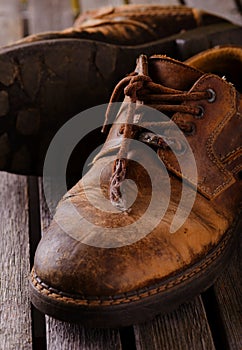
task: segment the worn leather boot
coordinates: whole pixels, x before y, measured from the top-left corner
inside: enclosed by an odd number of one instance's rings
[[[114,8],[83,16],[74,27],[61,32],[54,32],[31,36],[15,44],[0,50],[0,169],[26,174],[41,174],[46,151],[53,136],[64,123],[79,112],[92,106],[107,102],[115,83],[127,72],[131,70],[136,57],[143,52],[149,55],[161,51],[175,57],[179,57],[185,42],[189,42],[190,49],[185,50],[190,55],[194,53],[192,48],[197,52],[221,41],[225,43],[230,42],[235,44],[241,41],[241,28],[232,25],[218,18],[194,9],[183,7],[146,6],[142,5]],[[70,166],[71,173],[78,174],[82,166],[82,161],[87,155],[91,148],[86,146],[91,142],[86,141],[79,145],[78,162],[74,156]],[[104,140],[97,133],[91,137],[92,142],[96,140],[95,146]],[[199,27],[197,33],[192,32],[192,44],[188,36],[189,30]],[[173,35],[186,31],[178,36]]]
[[[97,327],[125,326],[150,319],[159,313],[167,312],[208,288],[228,263],[235,239],[235,228],[241,206],[242,109],[241,87],[242,59],[242,47],[222,47],[206,51],[192,58],[185,64],[163,55],[152,56],[148,59],[143,54],[139,58],[135,72],[122,80],[115,89],[108,108],[103,131],[107,129],[113,115],[116,97],[124,91],[125,99],[118,112],[102,150],[95,158],[91,169],[60,201],[53,220],[38,246],[31,276],[31,301],[41,311],[58,319],[79,322],[86,326]]]
[[[87,12],[79,16],[73,26],[62,31],[42,33],[31,35],[19,42],[29,42],[39,40],[62,38],[72,38],[95,40],[117,45],[137,45],[161,39],[179,32],[206,25],[224,22],[226,24],[226,20],[216,16],[197,9],[184,6],[170,6],[152,5],[125,5],[117,7],[110,6]]]

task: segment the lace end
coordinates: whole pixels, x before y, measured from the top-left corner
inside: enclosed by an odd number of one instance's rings
[[[125,199],[122,196],[117,199],[113,200],[110,197],[110,201],[113,206],[120,211],[127,215],[131,212],[131,208],[129,208],[127,207]]]
[[[109,195],[111,204],[120,211],[128,213],[130,211],[127,206],[125,199],[122,195],[121,190],[121,185],[124,180],[125,180],[126,174],[126,163],[125,159],[116,159],[114,163],[113,172],[110,182],[110,188]]]
[[[102,126],[101,133],[102,133],[106,134],[108,130],[108,128],[107,124],[105,124]]]

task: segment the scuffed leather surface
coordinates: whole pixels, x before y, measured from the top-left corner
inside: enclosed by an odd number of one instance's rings
[[[170,224],[175,212],[181,192],[181,182],[172,176],[172,185],[173,191],[168,211],[159,226],[146,237],[134,244],[118,248],[111,248],[107,249],[97,248],[80,243],[77,238],[84,234],[90,237],[91,242],[99,241],[99,237],[95,237],[95,232],[88,232],[80,219],[79,225],[73,226],[72,211],[67,202],[71,202],[78,210],[80,217],[84,216],[96,225],[107,227],[130,224],[138,218],[143,209],[143,202],[139,200],[129,215],[122,214],[114,215],[106,214],[99,210],[94,210],[86,198],[85,193],[82,189],[82,182],[78,183],[70,192],[71,197],[64,199],[60,204],[57,210],[56,217],[57,221],[67,220],[72,226],[72,237],[61,230],[57,223],[53,221],[48,231],[44,236],[37,250],[35,260],[35,270],[38,276],[48,284],[60,290],[90,295],[112,295],[138,289],[151,284],[184,268],[204,254],[214,245],[218,242],[223,233],[231,223],[231,219],[224,217],[217,212],[216,206],[208,206],[207,200],[198,194],[193,210],[184,226],[174,234],[169,233]],[[91,196],[95,197],[97,190],[93,177],[88,174],[88,190]],[[103,160],[99,159],[93,167],[92,171],[99,174],[103,166]],[[142,192],[146,193],[151,190],[145,186],[146,182],[142,182],[143,186]],[[134,180],[140,179],[138,168]]]

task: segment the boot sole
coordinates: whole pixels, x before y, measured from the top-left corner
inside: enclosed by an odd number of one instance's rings
[[[107,297],[89,297],[82,295],[73,295],[54,289],[42,282],[38,276],[32,271],[30,283],[31,299],[34,306],[42,312],[60,320],[80,323],[84,326],[89,327],[98,327],[102,328],[111,327],[122,327],[150,320],[158,314],[170,312],[181,304],[190,300],[211,286],[228,262],[231,254],[234,248],[234,244],[237,236],[236,231],[231,229],[224,236],[218,245],[202,260],[183,272],[158,283],[148,288],[118,295]]]
[[[142,53],[149,55],[157,53],[162,53],[178,59],[185,59],[196,53],[219,44],[241,44],[242,28],[234,25],[224,23],[195,29],[179,35],[175,35],[165,39],[138,46],[117,46],[95,41],[79,39],[63,39],[47,40],[10,47],[0,50],[0,169],[23,174],[32,174],[41,175],[46,152],[50,142],[54,135],[65,122],[81,111],[96,105],[102,104],[107,102],[116,83],[133,68],[137,56]],[[78,160],[74,159],[70,168],[73,173],[80,173],[81,166],[89,154],[90,148],[94,149],[105,140],[99,132],[82,143],[78,155]],[[76,169],[76,164],[80,164],[80,168]]]

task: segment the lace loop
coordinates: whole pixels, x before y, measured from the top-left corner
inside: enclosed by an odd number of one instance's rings
[[[152,82],[151,78],[149,76],[143,75],[138,75],[131,78],[129,84],[125,87],[124,92],[125,95],[130,97],[131,98],[131,102],[135,103],[138,99],[138,92],[144,88],[147,82]]]
[[[181,103],[185,101],[211,100],[211,93],[210,89],[203,91],[191,92],[174,89],[165,86],[161,84],[154,83],[148,75],[133,73],[126,77],[118,83],[112,95],[108,106],[102,131],[104,131],[111,118],[113,119],[113,102],[117,102],[122,93],[130,98],[131,103],[129,105],[124,126],[122,131],[123,137],[118,155],[114,163],[113,170],[110,182],[110,200],[112,204],[122,211],[127,211],[125,201],[122,197],[120,188],[121,184],[126,178],[127,164],[127,155],[130,139],[134,139],[136,132],[134,122],[134,115],[138,112],[140,103],[156,109],[162,112],[191,114],[198,118],[201,117],[201,110],[200,106],[194,106]],[[161,135],[151,135],[145,132],[139,140],[164,149],[169,149],[171,143],[177,145],[178,151],[183,152],[183,147],[174,139],[172,140]],[[195,123],[178,121],[176,123],[183,132],[187,135],[193,135],[196,130]],[[174,123],[160,122],[161,125],[167,129]],[[145,127],[145,122],[138,126]],[[151,125],[148,121],[146,126]],[[155,126],[160,123],[154,122]]]

